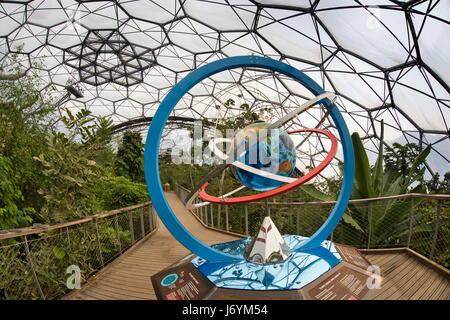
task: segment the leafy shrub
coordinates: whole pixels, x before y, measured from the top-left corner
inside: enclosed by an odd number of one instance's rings
[[[103,201],[103,206],[105,210],[112,210],[122,208],[133,205],[146,202],[150,200],[147,188],[145,184],[135,183],[124,177],[115,177],[101,183],[97,187],[97,192],[100,193],[99,196]]]
[[[30,215],[34,214],[34,210],[31,208],[25,208],[21,211],[16,204],[22,200],[23,200],[23,196],[19,188],[16,183],[16,177],[13,171],[10,159],[0,156],[0,229],[10,229],[30,225],[32,221]]]

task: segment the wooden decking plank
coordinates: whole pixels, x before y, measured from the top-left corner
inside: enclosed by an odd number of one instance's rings
[[[121,277],[138,280],[145,281],[144,279],[146,279],[152,275],[153,274],[148,274],[148,276],[143,274],[135,274],[125,273],[118,271],[120,272],[116,272],[113,274],[119,277]]]
[[[427,268],[422,264],[420,271],[415,274],[413,278],[414,280],[409,281],[402,289],[403,292],[401,296],[402,299],[411,299],[414,295],[419,295],[423,292],[426,292],[434,282],[436,278],[436,274],[434,271]]]
[[[150,287],[151,283],[150,276],[145,280],[131,278],[123,277],[119,277],[115,275],[111,275],[107,278],[115,282],[123,284],[123,285],[128,284],[133,287]]]
[[[439,295],[437,299],[446,300],[450,300],[450,286],[448,281],[445,290],[444,288],[441,294]]]
[[[447,300],[449,299],[450,291],[450,281],[446,280],[448,281],[442,281],[436,290],[429,295],[428,299],[433,300]]]
[[[382,264],[387,260],[391,259],[395,256],[391,254],[373,254],[369,256],[367,255],[365,255],[369,261],[370,262],[373,264]]]
[[[439,287],[445,280],[446,283],[446,279],[443,279],[440,275],[435,272],[434,272],[422,287],[411,295],[408,299],[413,300],[417,300],[424,299],[421,297],[426,297],[426,295],[431,296],[431,293],[436,291]]]
[[[390,272],[390,265],[391,267],[393,261],[398,261],[400,257],[393,254],[387,254],[377,259],[368,260],[371,264],[379,267],[381,271],[383,277],[386,277]],[[402,259],[403,258],[405,256],[401,255]]]
[[[414,261],[414,259],[409,259],[404,262],[402,266],[391,272],[391,273],[387,278],[386,276],[386,281],[382,289],[384,289],[380,293],[383,298],[389,297],[391,295],[395,292],[398,291],[401,286],[404,282],[408,281],[410,277],[412,272],[419,268],[418,262]]]
[[[417,263],[413,258],[409,257],[405,262],[404,260],[403,266],[398,268],[390,273],[385,279],[384,283],[383,283],[379,293],[375,297],[376,299],[380,298],[381,299],[385,299],[398,290],[398,287],[402,285],[403,282],[409,280],[408,274],[410,274],[412,270],[414,270],[419,267]]]
[[[400,272],[402,269],[407,267],[407,262],[410,258],[405,254],[400,254],[396,255],[392,255],[394,256],[390,259],[379,265],[383,277],[389,278],[390,274],[395,271],[396,272]]]
[[[91,288],[90,292],[97,292],[99,295],[104,294],[117,299],[144,299],[146,298],[142,295],[138,294],[135,292],[129,291],[122,288],[117,289],[109,286],[111,284],[102,282],[103,283],[95,284],[97,285],[92,285]]]
[[[139,297],[143,295],[148,296],[152,296],[153,294],[152,290],[148,288],[135,286],[132,286],[127,283],[126,284],[116,281],[110,281],[103,283],[93,288],[98,289],[107,288],[115,292],[120,290],[120,292],[130,296],[135,296]]]
[[[415,261],[413,267],[412,264],[403,268],[404,272],[401,278],[397,277],[393,284],[389,289],[385,291],[384,298],[395,299],[404,299],[403,295],[404,295],[406,290],[416,281],[420,281],[420,276],[424,271],[420,262]]]
[[[388,260],[388,263],[376,265],[381,269],[381,274],[385,280],[383,285],[386,289],[386,287],[390,287],[392,284],[391,280],[396,274],[401,273],[404,271],[405,264],[407,264],[410,259],[407,255],[400,255],[396,257],[390,257],[393,258]]]
[[[94,290],[90,290],[85,292],[80,292],[77,296],[78,299],[84,299],[85,296],[98,300],[119,300],[124,299],[123,296],[120,296],[116,294],[108,292],[109,291],[102,292],[98,292]]]

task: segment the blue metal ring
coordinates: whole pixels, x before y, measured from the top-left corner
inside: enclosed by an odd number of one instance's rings
[[[158,161],[159,146],[162,133],[169,116],[178,102],[190,89],[203,80],[217,73],[227,70],[242,67],[254,67],[268,69],[291,77],[297,80],[316,96],[325,92],[317,83],[302,72],[293,67],[279,61],[268,58],[255,56],[237,56],[214,61],[195,70],[182,79],[166,96],[155,113],[148,131],[144,156],[145,175],[148,189],[153,205],[161,220],[174,237],[184,246],[193,253],[209,261],[231,262],[243,259],[241,258],[223,253],[206,245],[191,234],[180,222],[176,217],[165,198],[160,180]],[[352,191],[354,176],[354,156],[351,138],[344,120],[337,107],[332,107],[330,113],[340,135],[344,156],[344,176],[340,194],[336,204],[325,223],[305,242],[298,248],[292,248],[296,250],[304,250],[319,246],[332,232],[340,220],[346,208]],[[326,106],[330,107],[329,102],[325,101]]]

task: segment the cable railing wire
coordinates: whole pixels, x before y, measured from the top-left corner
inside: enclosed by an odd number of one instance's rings
[[[447,268],[450,262],[449,252],[450,234],[450,195],[405,194],[403,195],[378,198],[350,200],[343,218],[331,235],[328,239],[335,242],[354,246],[361,249],[379,249],[386,248],[407,247]],[[257,234],[265,213],[264,202],[258,202],[231,206],[212,204],[190,210],[205,224],[210,227],[247,236],[253,236]],[[268,202],[274,222],[282,234],[296,234],[309,237],[322,226],[335,204],[335,200],[326,202]],[[174,190],[182,202],[191,191],[177,184]],[[196,198],[195,203],[204,202]],[[220,218],[218,213],[222,206]]]

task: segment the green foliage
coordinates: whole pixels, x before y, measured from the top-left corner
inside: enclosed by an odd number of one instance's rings
[[[35,68],[31,68],[25,76],[16,55],[12,55],[9,66],[0,65],[0,72],[5,72],[9,74],[22,74],[21,77],[0,81],[0,154],[10,160],[12,170],[17,177],[16,182],[23,196],[20,200],[16,201],[16,205],[21,209],[32,207],[39,211],[44,201],[37,192],[40,186],[49,182],[41,174],[42,166],[32,158],[46,151],[44,140],[49,131],[54,110],[48,92],[52,88],[42,89],[43,83],[39,74]],[[39,67],[38,62],[34,67]]]
[[[40,188],[39,193],[46,201],[41,211],[41,215],[46,222],[55,221],[59,222],[95,213],[101,208],[99,202],[91,192],[97,182],[104,179],[104,170],[95,160],[96,151],[106,149],[107,140],[104,136],[109,132],[100,126],[95,118],[91,117],[89,111],[83,110],[74,115],[67,109],[67,116],[62,117],[63,122],[68,130],[68,133],[54,132],[52,136],[47,136],[46,141],[49,152],[46,156],[42,154],[33,158],[45,167],[43,173],[50,181],[49,185]],[[81,142],[76,141],[81,135]]]
[[[114,164],[114,170],[116,175],[121,176],[128,178],[134,182],[145,182],[144,171],[143,158],[144,146],[142,142],[142,138],[139,132],[128,131],[123,134],[122,140],[119,146]]]
[[[112,210],[129,206],[145,202],[150,201],[147,188],[145,184],[135,183],[124,177],[115,177],[101,183],[95,188],[98,195],[102,200],[103,207],[107,210]]]
[[[352,139],[355,156],[355,179],[352,194],[352,199],[364,199],[398,195],[410,192],[424,192],[423,177],[424,170],[423,163],[430,152],[431,146],[426,147],[422,152],[414,154],[408,153],[409,165],[403,168],[401,175],[390,166],[404,161],[396,158],[396,153],[389,152],[386,157],[383,150],[384,126],[382,121],[381,130],[379,153],[374,166],[370,166],[365,149],[358,133],[352,133]],[[411,206],[410,200],[389,200],[391,201],[375,202],[371,204],[349,204],[348,209],[343,216],[344,225],[340,227],[342,229],[340,234],[344,242],[361,245],[379,246],[384,244],[393,243],[397,238],[402,236],[408,225],[409,213]],[[326,192],[321,191],[319,186],[301,186],[302,190],[309,194],[314,198],[323,201],[337,200],[338,192],[335,182],[331,181],[331,188]],[[384,162],[385,158],[389,160],[390,165],[385,167]],[[420,203],[421,199],[414,199],[415,207]]]
[[[31,224],[32,220],[31,216],[34,212],[34,210],[30,208],[19,209],[16,203],[17,203],[23,200],[23,196],[19,188],[16,183],[16,177],[12,169],[10,160],[0,155],[0,229],[11,229]]]
[[[432,177],[431,179],[425,182],[427,189],[429,193],[444,194],[449,194],[450,192],[450,172],[446,172],[442,181],[439,180],[440,176],[440,175],[437,171]]]
[[[386,146],[386,154],[384,155],[384,159],[386,170],[392,171],[395,176],[405,176],[410,173],[411,165],[417,156],[420,152],[420,149],[418,145],[411,143],[406,144],[402,145],[398,143],[393,143],[392,147]],[[423,172],[417,168],[411,173],[418,178],[423,177]]]
[[[387,157],[383,157],[383,123],[382,121],[379,155],[373,168],[371,168],[368,162],[366,153],[358,134],[356,132],[352,134],[352,138],[355,154],[355,183],[352,195],[352,198],[370,198],[399,195],[410,192],[425,192],[424,186],[420,183],[413,188],[412,185],[422,181],[423,173],[424,168],[420,169],[431,150],[431,146],[426,147],[425,149],[410,160],[411,165],[402,169],[405,171],[400,174],[389,166],[383,167],[383,160]],[[408,226],[407,221],[409,212],[411,205],[411,201],[401,200],[390,200],[379,204],[375,203],[369,205],[365,204],[350,204],[349,207],[352,218],[357,222],[359,231],[365,230],[359,236],[361,242],[365,242],[368,236],[370,240],[370,246],[382,245],[384,243],[392,243],[394,237],[398,237]],[[390,165],[401,162],[402,160],[395,159],[394,154],[389,152],[388,158]],[[421,200],[416,198],[415,202],[416,206]]]

